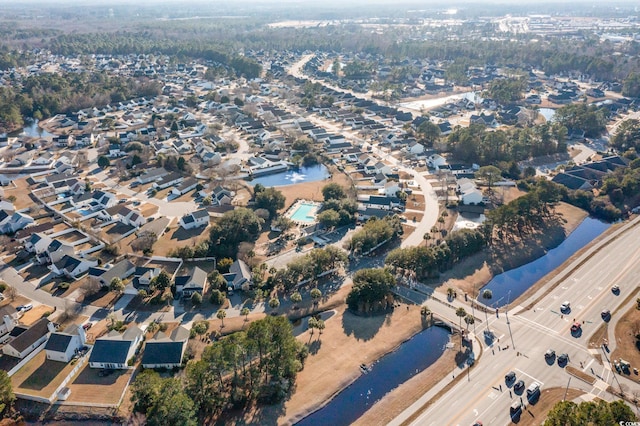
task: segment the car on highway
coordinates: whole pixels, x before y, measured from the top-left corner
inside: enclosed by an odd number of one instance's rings
[[[25,312],[29,311],[33,308],[33,304],[29,303],[30,304],[21,305],[16,308],[17,311],[20,312]]]
[[[611,313],[609,309],[606,309],[601,312],[601,316],[604,321],[609,321],[609,320],[611,317]]]
[[[552,349],[548,349],[545,353],[544,355],[545,359],[549,360],[550,359],[554,359],[556,355],[554,350]]]
[[[557,361],[559,366],[563,366],[567,364],[569,360],[569,358],[568,354],[564,353],[562,353],[559,357],[558,355]]]
[[[511,371],[505,375],[505,381],[508,385],[509,384],[514,382],[516,378],[516,373],[513,371]]]
[[[618,285],[614,285],[613,287],[612,285],[611,291],[616,295],[618,295],[620,292],[620,287]]]
[[[574,333],[578,332],[579,331],[581,327],[581,323],[576,321],[576,322],[573,323],[571,327],[571,332]]]
[[[563,313],[567,313],[570,312],[571,308],[570,307],[570,302],[568,301],[566,301],[562,303],[560,307],[560,311]]]
[[[515,392],[520,392],[524,390],[525,384],[523,380],[517,380],[519,381],[515,384],[513,388]]]

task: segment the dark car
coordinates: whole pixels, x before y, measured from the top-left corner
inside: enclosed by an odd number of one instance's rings
[[[114,373],[114,370],[112,369],[101,369],[100,371],[99,369],[98,375],[101,377],[105,377],[110,375]]]
[[[611,317],[611,313],[609,309],[606,309],[601,312],[601,316],[604,321],[608,321]]]
[[[558,365],[562,366],[566,365],[569,359],[569,358],[568,354],[564,353],[557,357],[557,359]]]
[[[546,351],[544,357],[545,355],[545,359],[549,360],[550,359],[554,359],[555,357],[555,351],[551,349],[550,349]]]
[[[93,323],[89,322],[85,323],[82,327],[85,331],[86,330],[90,329],[92,327]]]
[[[615,286],[612,286],[611,291],[614,293],[612,294],[618,295],[620,292],[620,287],[617,285],[613,285]]]
[[[579,331],[581,327],[581,323],[579,322],[574,322],[572,326],[571,327],[571,332],[574,333],[578,332]]]
[[[513,388],[515,392],[520,392],[524,390],[525,384],[523,380],[519,380],[514,386]]]
[[[505,382],[508,384],[514,382],[516,378],[516,373],[513,371],[511,371],[505,375]]]

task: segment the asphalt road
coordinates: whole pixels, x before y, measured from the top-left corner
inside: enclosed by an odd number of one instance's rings
[[[470,381],[462,380],[413,421],[413,425],[470,425],[479,419],[485,425],[504,425],[512,422],[509,407],[515,401],[520,401],[520,396],[526,408],[529,403],[525,394],[519,396],[505,382],[505,373],[512,371],[525,382],[525,388],[536,380],[543,388],[568,386],[586,391],[585,399],[600,398],[607,400],[618,399],[605,391],[609,385],[628,387],[628,392],[640,391],[640,386],[622,376],[613,374],[607,357],[603,357],[603,364],[594,355],[603,354],[602,348],[588,348],[588,340],[602,322],[601,311],[606,308],[613,313],[612,326],[623,312],[635,303],[634,298],[617,312],[629,294],[637,289],[636,278],[640,272],[640,226],[628,225],[628,229],[595,254],[583,261],[576,261],[558,275],[563,278],[556,288],[540,298],[541,290],[534,297],[540,299],[531,310],[525,310],[520,306],[511,307],[507,317],[502,310],[498,319],[495,314],[489,316],[489,326],[495,336],[494,341],[485,341],[483,334],[486,323],[476,325],[477,336],[482,341],[483,353],[470,375]],[[593,386],[571,376],[555,362],[545,362],[544,353],[551,348],[558,354],[565,353],[569,355],[569,364],[597,378]],[[560,306],[565,300],[571,302],[571,311],[564,314],[560,313]],[[406,410],[391,424],[399,424],[411,414],[411,410]],[[581,323],[580,331],[572,334],[570,327],[574,319]],[[620,285],[620,294],[616,295],[610,290],[613,284]],[[428,302],[430,309],[441,305]],[[522,416],[531,416],[525,407]]]

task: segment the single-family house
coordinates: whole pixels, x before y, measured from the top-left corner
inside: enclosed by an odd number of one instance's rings
[[[412,142],[408,144],[406,148],[407,152],[408,152],[415,155],[419,155],[424,153],[425,152],[425,148],[422,144],[415,141],[412,141]]]
[[[132,368],[128,365],[128,361],[134,356],[137,349],[143,338],[143,333],[141,329],[136,326],[130,326],[122,335],[115,330],[113,330],[106,335],[97,339],[96,340],[89,359],[90,368],[117,369],[125,369]]]
[[[49,267],[54,274],[60,276],[65,276],[71,279],[75,279],[80,275],[89,270],[90,267],[94,267],[98,264],[97,260],[86,258],[80,258],[74,255],[64,255],[58,262],[52,263]]]
[[[227,283],[228,287],[237,290],[242,289],[243,286],[249,286],[253,285],[251,271],[248,265],[242,260],[238,259],[229,267],[229,272],[223,275]]]
[[[12,234],[34,223],[34,219],[30,216],[26,214],[18,212],[14,212],[10,214],[6,211],[2,210],[0,213],[0,234]]]
[[[68,363],[74,356],[86,343],[86,338],[85,331],[81,324],[71,328],[71,330],[62,332],[55,331],[51,333],[44,348],[47,359],[60,362]]]
[[[73,247],[69,244],[58,239],[51,239],[47,238],[50,242],[43,251],[39,252],[36,251],[40,263],[54,263],[58,262],[66,255],[74,255],[75,251]]]
[[[427,157],[427,163],[429,167],[434,169],[438,169],[442,166],[444,166],[447,164],[447,160],[445,158],[438,154],[433,154]]]
[[[190,177],[180,183],[180,185],[172,189],[171,194],[175,196],[179,196],[183,195],[196,188],[198,182],[195,177]]]
[[[172,172],[164,176],[157,181],[153,183],[153,187],[159,190],[165,189],[172,186],[176,185],[183,181],[183,178],[181,174],[177,172]]]
[[[202,226],[208,226],[209,222],[209,212],[205,209],[201,209],[183,216],[181,218],[179,221],[180,226],[187,230],[195,228]]]
[[[2,340],[4,336],[12,331],[14,327],[18,325],[18,313],[14,307],[10,305],[4,305],[0,310],[0,340]]]
[[[226,189],[221,186],[217,186],[217,187],[213,189],[212,194],[211,192],[212,205],[217,206],[227,205],[231,204],[232,198],[232,192]]]
[[[208,280],[207,279],[207,273],[199,267],[195,267],[190,275],[176,276],[174,280],[177,293],[182,293],[183,298],[189,298],[196,292],[200,293],[202,296],[206,290]]]
[[[144,172],[144,173],[137,177],[137,182],[140,184],[145,184],[157,181],[161,179],[165,176],[169,174],[169,171],[161,167],[151,169]]]
[[[41,318],[30,326],[16,325],[10,333],[13,338],[2,347],[2,352],[6,355],[22,359],[28,355],[45,342],[50,334],[55,331],[55,326],[46,318]]]
[[[466,178],[458,179],[458,191],[460,195],[460,200],[462,204],[469,205],[476,205],[482,202],[484,197],[481,190],[477,188],[476,184],[473,180]]]
[[[149,287],[152,280],[160,274],[161,269],[156,267],[155,268],[147,267],[136,267],[133,274],[133,286],[137,289],[149,290]]]
[[[162,332],[158,332],[155,336],[146,342],[142,359],[142,364],[143,368],[169,368],[181,367],[190,333],[185,327],[179,326],[168,336]]]
[[[114,278],[118,278],[123,281],[125,280],[134,274],[136,268],[134,264],[126,259],[124,259],[107,269],[99,268],[90,268],[90,275],[96,276],[103,287],[108,287]]]
[[[31,235],[28,240],[24,243],[24,247],[28,252],[38,254],[44,252],[51,243],[52,239],[43,233],[37,232]]]

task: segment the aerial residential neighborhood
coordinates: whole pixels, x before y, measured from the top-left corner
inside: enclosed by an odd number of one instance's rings
[[[613,10],[600,6],[587,13],[577,7],[496,5],[420,8],[387,4],[312,5],[304,11],[269,2],[253,11],[239,5],[117,3],[68,6],[0,3],[0,21],[7,30],[0,57],[0,407],[4,424],[86,421],[95,424],[336,424],[564,424],[587,413],[621,423],[635,421],[640,378],[637,224],[639,219],[640,21],[628,2]]]

